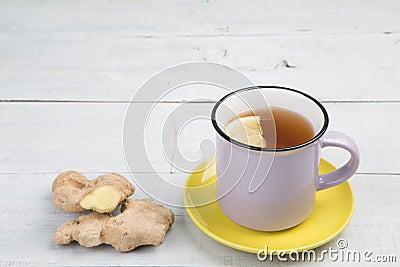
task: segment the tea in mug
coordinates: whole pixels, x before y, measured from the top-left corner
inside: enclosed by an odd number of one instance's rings
[[[282,148],[289,147],[301,144],[313,138],[315,134],[313,126],[307,118],[299,113],[280,107],[271,107],[267,108],[258,108],[239,113],[226,124],[225,129],[230,137],[238,141],[252,146],[268,148]]]

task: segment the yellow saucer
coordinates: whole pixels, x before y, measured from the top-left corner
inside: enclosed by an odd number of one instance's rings
[[[334,239],[348,224],[352,216],[354,208],[354,202],[353,193],[350,184],[346,182],[334,187],[317,192],[315,206],[314,210],[308,218],[300,224],[292,228],[286,230],[275,232],[265,232],[253,230],[242,226],[232,221],[223,214],[216,201],[206,205],[196,207],[196,203],[200,204],[204,203],[204,198],[209,198],[216,195],[215,178],[215,166],[203,171],[194,171],[186,180],[184,195],[184,200],[187,211],[190,217],[200,230],[215,240],[223,244],[236,249],[252,253],[256,253],[260,250],[264,250],[265,246],[269,247],[267,251],[276,250],[289,252],[306,250],[318,247]],[[320,173],[325,173],[333,170],[336,168],[325,160],[321,159],[319,170]],[[207,191],[199,195],[193,188],[205,185]],[[206,197],[204,193],[208,193]]]

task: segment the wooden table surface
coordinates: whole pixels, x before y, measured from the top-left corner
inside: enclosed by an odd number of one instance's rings
[[[346,132],[357,141],[361,154],[361,165],[350,181],[354,191],[356,203],[354,215],[349,225],[338,237],[347,239],[349,250],[370,250],[376,255],[395,255],[400,262],[400,208],[399,203],[400,163],[400,2],[395,0],[373,1],[256,1],[174,0],[166,1],[0,1],[0,161],[0,266],[38,265],[209,265],[258,266],[273,265],[286,266],[294,263],[275,260],[271,263],[260,262],[255,255],[235,250],[218,243],[201,232],[193,223],[184,209],[174,208],[176,221],[162,245],[143,247],[129,253],[118,253],[111,247],[83,248],[76,244],[57,246],[53,243],[53,231],[58,225],[77,217],[57,210],[51,203],[51,182],[59,172],[71,169],[81,171],[91,178],[105,172],[116,172],[129,176],[123,153],[122,132],[126,109],[134,94],[145,80],[167,67],[184,62],[197,61],[220,62],[243,72],[257,84],[273,84],[302,89],[323,102],[331,117],[330,129]],[[195,141],[210,133],[210,128],[201,127],[178,145],[189,155],[199,151]],[[155,161],[157,171],[183,181],[187,174],[177,171],[161,155]],[[338,166],[349,156],[341,150],[326,149],[322,155]],[[159,105],[161,109],[169,110],[184,100],[195,106],[186,96],[177,94],[172,100]],[[151,176],[155,172],[138,166],[138,172]],[[315,251],[336,246],[336,239]],[[324,265],[334,265],[333,261],[325,258]],[[299,262],[296,266],[308,266],[308,262]],[[135,197],[145,197],[141,191]]]

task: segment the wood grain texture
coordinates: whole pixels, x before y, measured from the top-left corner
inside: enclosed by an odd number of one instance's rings
[[[400,91],[394,85],[400,83],[400,68],[396,61],[400,56],[400,34],[332,35],[317,36],[313,35],[265,36],[245,37],[199,37],[179,38],[171,37],[159,39],[115,38],[108,37],[72,38],[67,35],[62,37],[29,37],[5,34],[0,36],[0,82],[2,86],[1,100],[43,100],[130,101],[137,90],[144,82],[158,72],[173,65],[190,61],[205,61],[222,63],[231,66],[246,75],[256,84],[271,84],[288,86],[304,90],[321,100],[336,101],[352,100],[357,101],[400,101]],[[166,100],[186,100],[197,96],[196,94],[167,96]],[[143,100],[152,101],[156,100],[149,98]]]
[[[280,84],[305,90],[322,100],[339,101],[348,100],[400,100],[399,90],[393,84],[400,84],[400,69],[396,61],[400,54],[400,24],[398,20],[399,3],[392,1],[366,3],[357,1],[337,1],[333,4],[302,0],[295,3],[266,1],[247,2],[243,9],[239,1],[199,1],[173,1],[165,5],[154,1],[127,1],[111,2],[73,1],[68,3],[40,1],[26,2],[2,1],[0,11],[0,82],[2,86],[1,100],[44,100],[129,101],[143,82],[166,67],[188,61],[208,61],[226,64],[246,74],[257,84]],[[186,98],[178,95],[173,99],[181,100]]]
[[[1,31],[7,33],[20,32],[30,35],[47,34],[51,35],[66,32],[76,36],[86,36],[88,32],[92,35],[133,36],[145,37],[172,36],[179,37],[196,36],[245,35],[302,34],[314,33],[319,34],[336,34],[341,33],[358,34],[374,32],[381,33],[398,32],[400,30],[397,18],[400,5],[397,1],[390,0],[367,2],[356,0],[348,1],[340,0],[333,3],[314,0],[309,1],[303,0],[294,2],[287,0],[278,2],[257,0],[244,4],[240,0],[228,1],[196,0],[182,1],[178,0],[165,3],[158,1],[122,1],[112,2],[104,0],[98,1],[80,1],[74,0],[67,3],[48,1],[3,1],[0,16]],[[25,20],[28,15],[29,21]]]
[[[124,159],[122,137],[124,118],[128,104],[110,103],[1,103],[0,108],[0,121],[2,130],[0,136],[3,141],[0,145],[0,173],[57,173],[67,169],[74,169],[86,172],[126,172],[127,168]],[[396,174],[400,173],[399,165],[393,163],[400,150],[399,136],[400,118],[394,114],[400,114],[400,103],[325,103],[330,116],[330,125],[329,129],[344,132],[353,137],[359,145],[361,153],[361,164],[358,171],[362,173],[389,173]],[[189,105],[184,109],[195,116],[198,108],[210,110],[214,104],[185,103],[187,104],[158,104],[151,114],[146,129],[146,142],[147,152],[155,168],[147,169],[137,166],[136,172],[167,172],[175,171],[163,153],[163,148],[161,143],[162,127],[166,119],[178,106]],[[199,146],[202,140],[207,139],[214,140],[214,131],[209,120],[204,120],[187,125],[182,132],[175,146],[176,152],[180,151],[184,157],[194,160],[200,156]],[[323,155],[337,165],[344,163],[347,156],[344,151],[337,149],[326,149]],[[142,108],[150,108],[153,103],[135,103]]]

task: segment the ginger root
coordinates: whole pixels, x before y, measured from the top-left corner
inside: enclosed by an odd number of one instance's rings
[[[67,244],[75,240],[81,245],[87,247],[97,246],[103,243],[112,245],[117,250],[123,252],[130,251],[141,245],[157,245],[161,244],[167,231],[174,222],[174,215],[171,210],[155,202],[154,200],[148,198],[139,200],[135,199],[129,199],[121,206],[121,214],[113,217],[108,214],[102,214],[95,212],[91,212],[81,216],[75,221],[70,221],[57,228],[54,234],[54,240],[56,244]]]
[[[67,171],[58,175],[52,184],[53,198],[53,202],[56,207],[67,212],[80,212],[89,209],[102,213],[112,212],[113,210],[135,192],[135,187],[121,175],[111,173],[99,176],[97,179],[89,180],[81,173],[74,171]]]

